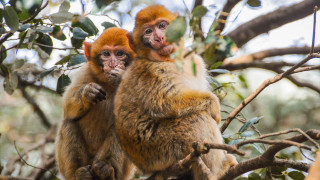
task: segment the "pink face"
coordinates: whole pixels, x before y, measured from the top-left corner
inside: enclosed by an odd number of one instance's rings
[[[104,46],[103,46],[98,56],[97,61],[98,59],[98,64],[103,67],[103,70],[105,74],[108,78],[111,76],[118,76],[122,74],[127,66],[128,66],[130,57],[123,47],[119,46],[112,46],[106,45]]]
[[[169,24],[170,23],[166,20],[162,19],[159,19],[154,22],[156,23],[146,24],[142,29],[142,41],[145,46],[149,47],[154,50],[158,52],[156,53],[162,56],[168,56],[172,53],[174,49],[173,45],[167,43],[166,41],[165,32]]]

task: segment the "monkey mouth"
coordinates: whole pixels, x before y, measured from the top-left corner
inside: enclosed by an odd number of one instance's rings
[[[174,50],[175,49],[173,45],[169,44],[170,45],[165,45],[158,49],[157,51],[159,55],[164,56],[169,56]]]

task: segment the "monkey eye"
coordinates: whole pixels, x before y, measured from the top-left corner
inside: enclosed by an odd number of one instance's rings
[[[109,51],[104,51],[103,54],[103,56],[108,57],[111,55]]]
[[[157,26],[161,29],[162,29],[166,28],[167,24],[163,22],[161,23]]]
[[[118,56],[122,56],[125,55],[125,52],[123,51],[119,51],[115,54]]]
[[[152,33],[152,29],[147,29],[145,32],[145,34],[151,34]]]

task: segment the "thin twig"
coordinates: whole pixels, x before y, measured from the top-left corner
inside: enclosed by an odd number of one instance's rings
[[[17,153],[20,158],[21,161],[27,165],[34,168],[39,169],[50,172],[53,176],[57,178],[55,174],[50,170],[38,167],[35,166],[30,164],[23,159],[20,154],[16,146],[16,142],[14,140],[14,146]]]
[[[272,78],[270,78],[266,80],[251,94],[243,101],[242,102],[237,108],[232,111],[220,129],[222,133],[227,128],[230,123],[239,112],[257,96],[267,87],[270,85],[275,83],[279,81],[288,75],[292,73],[299,67],[308,61],[313,58],[320,58],[320,54],[319,54],[314,53],[309,55],[301,61],[283,73],[279,74]]]
[[[40,12],[42,10],[48,5],[49,1],[49,0],[44,4],[44,6],[37,11],[36,10],[35,14],[26,20],[21,22],[23,23],[21,24],[25,24],[28,23],[34,19]],[[0,45],[1,45],[10,37],[14,34],[14,33],[10,31],[10,32],[7,33],[0,38]]]
[[[247,144],[260,143],[272,145],[278,144],[281,145],[285,145],[296,146],[300,148],[306,149],[312,151],[312,147],[298,143],[293,141],[287,140],[272,140],[256,139],[251,139],[247,140],[240,142],[234,145],[238,148],[242,146]]]
[[[316,16],[318,8],[316,5],[314,8],[314,14],[313,29],[312,42],[311,51],[310,49],[310,54],[314,53],[314,46],[315,40],[316,26]]]

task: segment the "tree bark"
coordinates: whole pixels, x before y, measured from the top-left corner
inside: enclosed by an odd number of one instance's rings
[[[248,22],[241,25],[227,35],[229,37],[234,40],[238,47],[242,46],[255,37],[259,35],[267,32],[273,29],[275,29],[283,25],[305,17],[313,13],[314,6],[320,6],[320,0],[305,0],[301,2],[287,7],[282,7],[274,11],[264,15],[258,17]]]

